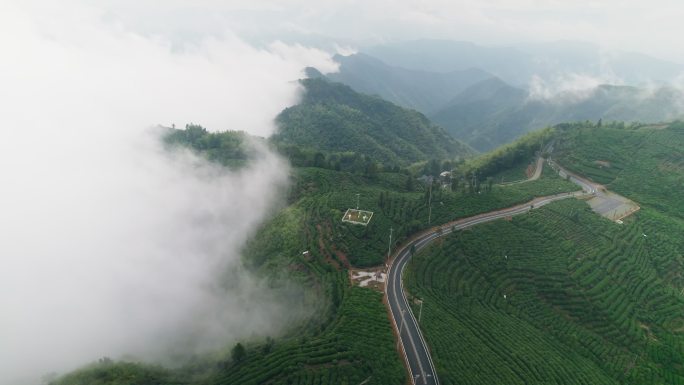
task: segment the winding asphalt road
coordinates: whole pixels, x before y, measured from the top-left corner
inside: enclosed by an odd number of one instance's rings
[[[429,230],[419,234],[395,251],[395,256],[389,267],[386,288],[387,302],[395,328],[398,335],[405,361],[411,375],[413,384],[422,385],[440,384],[427,344],[420,329],[418,322],[411,309],[403,288],[402,274],[411,256],[411,249],[413,245],[417,251],[425,247],[435,239],[461,229],[507,217],[523,214],[552,202],[573,197],[595,194],[597,185],[585,179],[569,173],[560,166],[550,163],[559,171],[564,172],[568,175],[571,181],[579,185],[584,190],[571,193],[564,193],[535,199],[530,202],[508,208],[458,220]]]

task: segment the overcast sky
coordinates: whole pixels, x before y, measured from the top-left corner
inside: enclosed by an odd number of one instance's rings
[[[226,1],[210,0],[188,1],[165,1],[163,8],[154,0],[109,0],[93,2],[108,9],[111,19],[148,33],[171,33],[180,38],[193,38],[205,33],[219,34],[227,27],[248,39],[266,41],[275,38],[295,37],[303,41],[320,37],[334,38],[340,42],[356,45],[386,41],[422,38],[439,38],[470,41],[483,44],[511,44],[535,41],[573,40],[593,42],[612,49],[641,52],[684,64],[684,50],[680,49],[679,39],[684,33],[684,7],[681,2],[674,0],[639,1],[635,0],[579,0],[571,1],[549,0],[370,0],[278,0]]]

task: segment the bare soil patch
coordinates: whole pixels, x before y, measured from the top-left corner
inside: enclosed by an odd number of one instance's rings
[[[384,290],[387,277],[385,266],[368,269],[354,269],[350,270],[350,279],[353,285],[370,288],[383,292]]]

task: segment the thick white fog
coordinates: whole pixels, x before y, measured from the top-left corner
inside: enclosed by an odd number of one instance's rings
[[[76,3],[20,7],[0,4],[0,111],[0,385],[36,383],[45,372],[63,372],[104,356],[118,358],[125,354],[163,360],[179,344],[189,351],[208,349],[248,335],[277,332],[285,302],[245,273],[233,277],[226,290],[220,275],[228,268],[239,268],[240,248],[281,197],[287,181],[287,164],[264,148],[248,168],[231,172],[208,163],[187,152],[169,153],[162,148],[155,126],[198,122],[213,130],[241,130],[264,136],[274,131],[273,118],[282,109],[297,102],[299,90],[296,81],[305,65],[331,70],[335,69],[327,53],[275,42],[267,49],[254,49],[229,32],[192,46],[176,46],[161,36],[142,36],[107,20],[105,12]]]

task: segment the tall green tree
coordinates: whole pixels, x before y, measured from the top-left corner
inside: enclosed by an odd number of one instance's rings
[[[410,192],[414,191],[415,189],[415,183],[414,179],[412,175],[408,175],[405,184],[405,189]]]
[[[231,356],[234,363],[238,363],[243,361],[246,357],[246,351],[244,347],[241,343],[238,342],[233,348],[231,352]]]
[[[457,192],[458,190],[459,185],[459,181],[457,177],[452,177],[451,184],[451,188],[452,192]]]
[[[313,162],[313,166],[319,168],[324,168],[326,165],[325,159],[325,155],[324,154],[320,152],[316,152],[314,156]]]

